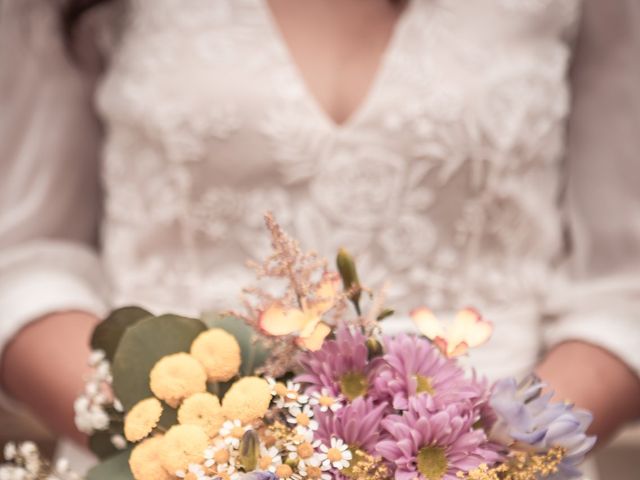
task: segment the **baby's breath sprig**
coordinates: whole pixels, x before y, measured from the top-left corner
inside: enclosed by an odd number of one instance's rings
[[[4,448],[4,452],[5,463],[0,466],[0,479],[5,480],[81,480],[81,476],[70,470],[68,461],[64,459],[60,459],[53,465],[42,457],[36,445],[32,442],[24,442],[20,444],[7,443]]]

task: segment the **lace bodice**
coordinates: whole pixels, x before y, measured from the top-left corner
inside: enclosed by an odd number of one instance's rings
[[[303,82],[263,0],[177,2],[165,0],[158,2],[134,2],[109,74],[100,88],[99,105],[109,127],[104,159],[104,179],[107,195],[103,242],[115,288],[123,302],[145,298],[209,309],[236,297],[245,259],[263,255],[267,245],[260,216],[268,209],[306,246],[332,256],[340,245],[356,253],[368,282],[391,281],[391,301],[401,309],[427,302],[435,308],[453,307],[465,302],[512,300],[515,289],[529,298],[559,247],[559,218],[555,202],[567,104],[566,70],[569,53],[565,35],[575,19],[577,2],[485,2],[481,9],[460,1],[434,2],[415,0],[400,20],[367,98],[345,125],[337,125],[318,107]],[[486,19],[505,17],[497,29],[480,28]]]

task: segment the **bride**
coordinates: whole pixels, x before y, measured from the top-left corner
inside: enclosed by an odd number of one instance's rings
[[[190,314],[232,307],[251,275],[241,265],[265,252],[262,212],[269,210],[303,245],[330,256],[342,245],[356,254],[365,281],[372,287],[390,279],[389,302],[401,315],[422,304],[444,313],[472,304],[495,323],[494,339],[468,360],[490,376],[519,375],[534,370],[563,398],[595,412],[592,431],[604,439],[625,422],[640,415],[640,187],[640,8],[636,1],[560,0],[92,0],[88,1],[0,0],[0,344],[4,345],[0,377],[6,394],[36,410],[54,429],[82,441],[73,428],[72,402],[81,385],[90,331],[108,308],[135,302],[157,313],[168,310]],[[390,331],[408,328],[402,319],[389,321]]]

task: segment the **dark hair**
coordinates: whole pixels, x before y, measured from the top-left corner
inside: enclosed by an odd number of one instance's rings
[[[67,45],[71,43],[75,29],[81,17],[90,9],[101,4],[108,2],[112,0],[67,0],[62,3],[61,18],[61,25]]]

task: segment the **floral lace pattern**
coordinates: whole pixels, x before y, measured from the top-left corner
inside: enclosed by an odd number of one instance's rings
[[[260,216],[267,209],[304,244],[329,256],[343,245],[358,256],[364,279],[377,286],[390,274],[389,303],[402,311],[425,303],[436,309],[452,309],[468,304],[496,306],[515,299],[534,304],[560,246],[560,219],[556,199],[565,120],[568,112],[566,73],[570,52],[568,37],[578,15],[579,2],[562,0],[412,1],[399,22],[373,87],[354,117],[343,126],[333,125],[318,107],[301,80],[263,0],[163,0],[151,3],[131,0],[126,24],[113,52],[111,68],[98,91],[98,104],[109,130],[103,169],[107,195],[103,243],[117,302],[136,301],[184,311],[231,307],[249,273],[239,268],[247,257],[258,258],[266,249]],[[495,28],[479,26],[490,17]]]

